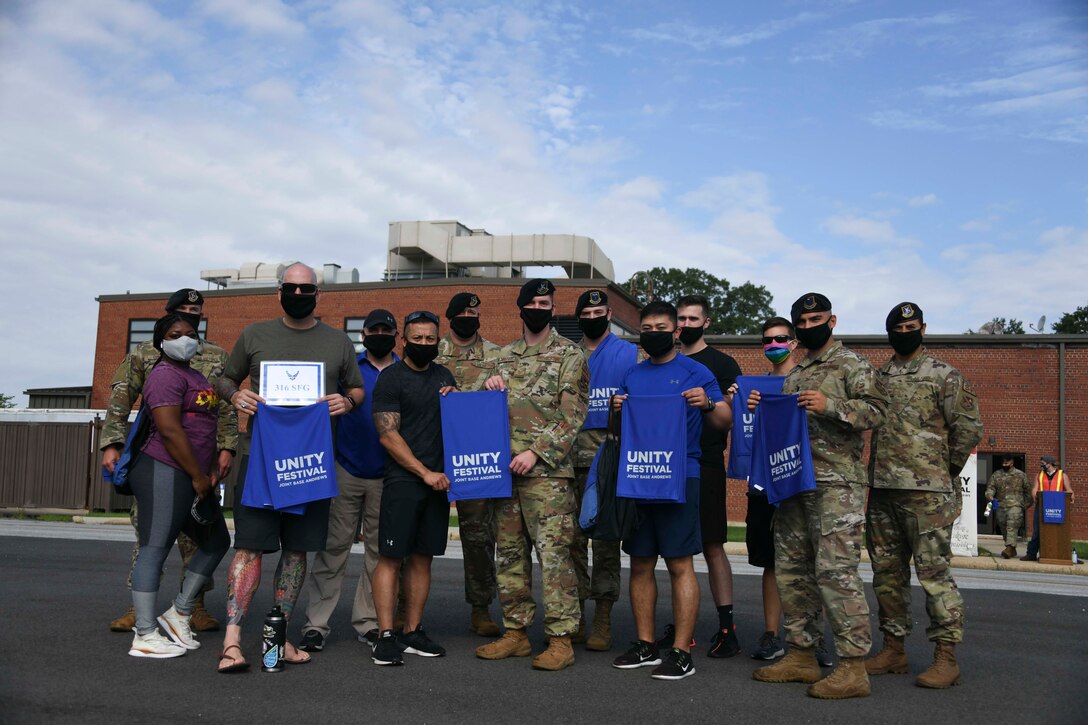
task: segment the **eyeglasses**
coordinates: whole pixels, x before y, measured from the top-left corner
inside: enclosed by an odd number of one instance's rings
[[[317,293],[318,289],[317,285],[306,283],[300,284],[284,282],[280,286],[280,290],[286,294],[292,295],[296,294],[313,296]]]
[[[788,335],[777,335],[773,336],[762,336],[762,341],[763,345],[770,344],[773,342],[780,343],[786,343],[794,339]]]
[[[416,311],[407,315],[404,322],[405,326],[422,319],[426,320],[435,324],[435,325],[439,325],[439,318],[434,313],[427,311]]]

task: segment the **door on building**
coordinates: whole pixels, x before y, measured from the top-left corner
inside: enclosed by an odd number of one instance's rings
[[[979,453],[977,462],[979,479],[978,495],[976,501],[978,509],[977,519],[978,523],[978,530],[980,534],[993,534],[998,535],[1002,533],[997,520],[998,516],[985,517],[984,513],[987,502],[984,494],[991,474],[1000,469],[1003,460],[1006,455],[1011,455],[1017,469],[1025,472],[1026,454],[1015,453]],[[1018,533],[1019,537],[1024,537],[1029,517],[1025,511],[1024,523]]]

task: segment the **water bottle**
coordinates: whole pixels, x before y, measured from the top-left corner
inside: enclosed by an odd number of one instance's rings
[[[221,508],[225,508],[225,484],[221,482],[218,485],[218,495]]]
[[[987,503],[984,512],[984,517],[988,517],[991,515],[993,507],[993,502],[992,500]]]
[[[284,668],[284,662],[287,620],[278,604],[265,617],[262,632],[262,672],[281,672]]]

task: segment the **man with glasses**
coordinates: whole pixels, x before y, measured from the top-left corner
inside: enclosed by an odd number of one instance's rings
[[[456,503],[465,577],[465,598],[471,606],[470,627],[478,636],[496,637],[501,631],[491,617],[489,607],[496,594],[495,563],[495,520],[491,499],[473,500],[460,500]],[[494,356],[500,348],[480,335],[480,299],[475,293],[464,291],[456,294],[450,299],[445,315],[450,327],[450,332],[439,341],[437,364],[445,366],[452,374],[459,389],[466,392],[478,391],[494,371]]]
[[[541,568],[545,633],[549,638],[549,648],[531,661],[534,669],[561,670],[575,663],[570,636],[576,631],[579,619],[578,587],[571,550],[577,525],[573,487],[574,471],[570,456],[574,440],[586,417],[589,391],[589,370],[581,350],[551,327],[555,289],[548,279],[534,279],[523,285],[517,300],[523,325],[523,336],[501,350],[500,374],[487,379],[486,389],[509,389],[513,491],[512,498],[495,500],[498,530],[497,543],[497,579],[506,630],[503,638],[475,650],[479,658],[495,660],[532,654],[527,632],[537,608],[532,595],[532,552],[535,547]]]
[[[863,431],[880,427],[886,421],[888,400],[872,365],[831,337],[837,322],[830,301],[822,294],[808,293],[799,297],[790,310],[797,338],[808,354],[787,375],[782,392],[798,395],[798,405],[806,414],[817,488],[783,500],[775,516],[774,533],[776,573],[785,619],[786,639],[791,649],[780,662],[754,670],[753,678],[765,682],[811,682],[807,695],[827,700],[869,696],[870,686],[863,659],[871,647],[871,630],[866,599],[858,572],[864,515],[866,473],[862,461],[865,443]],[[832,628],[840,665],[823,680],[814,650],[821,637],[819,614],[822,605]],[[749,410],[755,410],[761,395],[755,390],[749,396]]]
[[[353,344],[343,330],[335,330],[313,317],[320,295],[314,270],[297,261],[284,269],[277,295],[285,316],[245,327],[229,358],[218,386],[220,398],[230,401],[239,415],[254,415],[264,399],[259,395],[262,361],[307,361],[324,363],[324,391],[331,391],[317,401],[327,404],[335,428],[336,418],[359,406],[365,394]],[[252,421],[243,440],[234,510],[236,552],[228,576],[227,627],[219,669],[223,672],[234,672],[247,667],[241,648],[241,625],[260,582],[262,554],[282,550],[274,581],[274,601],[290,619],[305,579],[308,552],[324,551],[329,521],[330,499],[309,502],[303,515],[288,514],[269,509],[246,506],[241,503],[248,462]],[[307,663],[311,657],[288,641],[284,659],[291,664]],[[238,387],[247,376],[251,387]]]
[[[147,375],[160,358],[160,351],[154,347],[150,339],[138,344],[135,350],[124,359],[114,375],[100,439],[102,466],[112,473],[128,436],[128,418],[134,404],[140,395]],[[237,418],[230,406],[224,405],[220,407],[217,432],[218,477],[221,481],[229,473],[238,444]],[[190,367],[204,375],[213,386],[222,375],[227,356],[227,351],[203,339]],[[197,290],[183,287],[172,294],[165,305],[166,312],[175,312],[186,318],[198,332],[204,301],[203,295]],[[214,586],[210,577],[195,602],[190,621],[191,629],[202,632],[219,630],[219,623],[204,607],[204,594]],[[181,531],[176,540],[184,565],[181,571],[183,576],[197,547],[190,537]],[[126,613],[111,623],[110,631],[131,632],[135,624],[135,610],[131,606]],[[131,573],[138,557],[139,543],[137,539],[133,548],[128,585],[131,589]],[[129,514],[133,528],[137,526],[138,512],[134,498]]]
[[[360,518],[365,542],[365,568],[357,583],[352,609],[352,623],[359,640],[373,646],[378,639],[378,625],[371,585],[378,558],[378,527],[386,456],[372,418],[373,395],[369,396],[338,421],[335,442],[338,495],[331,503],[326,549],[314,556],[306,589],[308,606],[299,648],[309,652],[321,651],[330,632],[329,621],[340,598],[341,586],[352,544],[356,541]],[[385,309],[374,309],[364,320],[362,332],[364,351],[356,357],[365,390],[373,391],[380,374],[400,359],[393,350],[397,339],[397,323],[392,314]]]
[[[379,524],[379,560],[372,579],[380,633],[371,658],[376,665],[394,666],[403,664],[401,652],[427,657],[445,656],[446,650],[431,640],[422,627],[421,619],[430,588],[432,559],[445,553],[449,520],[448,479],[443,471],[444,460],[441,421],[440,396],[456,389],[453,376],[444,366],[433,364],[438,352],[439,317],[428,311],[417,311],[405,317],[403,359],[388,369],[378,380],[373,391],[373,421],[387,455]],[[399,572],[402,567],[405,593],[405,629],[399,633],[393,631]]]

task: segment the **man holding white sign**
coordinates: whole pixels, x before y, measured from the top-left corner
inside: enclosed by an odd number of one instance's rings
[[[320,295],[314,270],[300,262],[285,268],[277,295],[286,316],[247,326],[233,349],[218,387],[220,397],[229,400],[239,414],[253,416],[259,404],[268,402],[257,391],[270,389],[261,385],[262,364],[270,363],[321,363],[321,367],[309,365],[272,365],[283,375],[278,384],[284,386],[269,393],[300,404],[327,403],[331,417],[342,415],[363,401],[364,391],[353,345],[347,335],[316,320],[313,314]],[[228,621],[219,671],[224,672],[240,671],[248,666],[240,649],[241,625],[260,582],[262,554],[282,549],[274,583],[275,601],[290,618],[306,575],[306,553],[325,550],[329,511],[329,499],[308,503],[302,516],[241,504],[249,456],[253,421],[243,439],[234,509],[236,553],[228,575]],[[294,665],[308,662],[310,657],[287,641],[284,660]],[[246,376],[250,378],[250,388],[238,388]],[[345,393],[322,393],[339,389]]]

